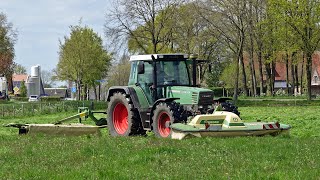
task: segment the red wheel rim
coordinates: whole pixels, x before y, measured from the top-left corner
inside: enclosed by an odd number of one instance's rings
[[[115,107],[113,113],[113,121],[114,127],[117,133],[119,134],[123,134],[127,131],[128,127],[128,112],[126,106],[121,103],[117,103]]]
[[[158,122],[158,128],[159,132],[162,137],[168,137],[170,135],[170,131],[171,131],[170,127],[166,127],[168,126],[166,125],[170,123],[170,119],[169,115],[165,112],[163,112],[159,115]]]

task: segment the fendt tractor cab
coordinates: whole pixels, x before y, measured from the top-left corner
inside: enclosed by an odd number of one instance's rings
[[[189,117],[199,114],[213,113],[213,91],[208,89],[198,88],[196,84],[196,58],[189,58],[189,56],[184,54],[151,54],[149,55],[135,55],[130,57],[131,69],[128,86],[115,86],[110,88],[107,93],[108,109],[108,125],[110,134],[114,136],[123,136],[145,134],[146,130],[152,130],[157,137],[170,137],[171,133],[170,125],[173,123],[186,123]],[[226,110],[239,114],[236,107],[234,106]],[[190,78],[190,74],[192,74],[192,81]],[[191,69],[192,73],[188,70]]]

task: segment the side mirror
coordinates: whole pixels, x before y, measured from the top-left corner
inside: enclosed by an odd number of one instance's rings
[[[144,62],[139,62],[138,65],[138,74],[144,74],[145,73]]]

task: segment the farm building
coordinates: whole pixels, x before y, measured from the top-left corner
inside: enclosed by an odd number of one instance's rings
[[[47,96],[60,97],[61,99],[68,98],[70,97],[70,93],[68,89],[66,88],[44,88],[45,93]]]

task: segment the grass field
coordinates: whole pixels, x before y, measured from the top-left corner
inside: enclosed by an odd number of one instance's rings
[[[212,138],[178,140],[158,139],[151,134],[147,137],[137,137],[115,138],[108,135],[104,129],[101,137],[90,136],[74,137],[54,137],[41,135],[33,136],[17,136],[17,129],[0,127],[0,179],[320,179],[320,106],[279,106],[277,107],[240,107],[241,117],[248,122],[258,119],[271,121],[275,120],[292,125],[291,136],[265,137]],[[0,120],[0,124],[5,124],[10,122],[37,123],[43,123],[52,122],[66,116],[71,113],[64,113],[57,115],[42,115],[35,117]]]

